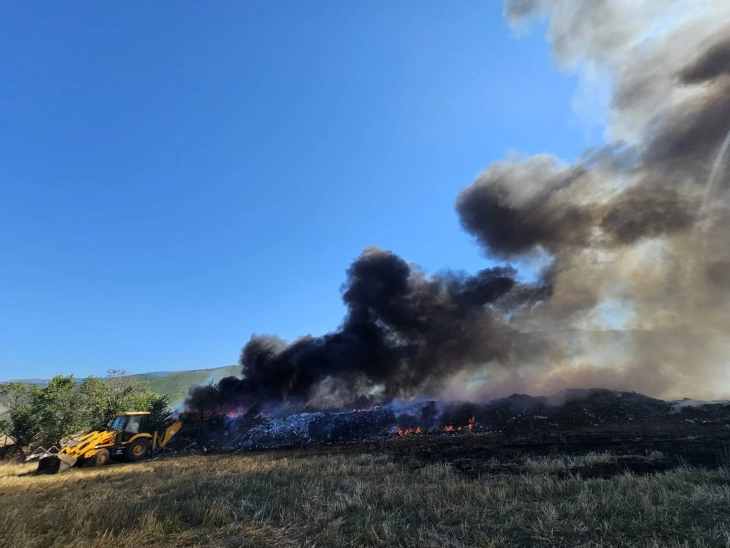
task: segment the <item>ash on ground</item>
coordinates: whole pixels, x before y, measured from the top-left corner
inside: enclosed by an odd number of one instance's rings
[[[229,436],[235,441],[227,442],[223,449],[238,451],[313,444],[344,443],[355,441],[373,441],[387,438],[398,421],[392,411],[379,409],[365,412],[326,412],[298,413],[285,418],[263,418],[260,424],[249,427],[245,424],[240,424],[234,419],[229,426]]]
[[[205,439],[198,438],[196,446],[217,450],[238,452],[274,448],[384,441],[393,438],[483,435],[521,436],[563,432],[579,429],[610,429],[629,426],[682,424],[687,425],[713,424],[722,429],[730,429],[730,405],[726,402],[669,402],[634,393],[602,389],[564,390],[548,398],[518,394],[484,403],[423,401],[415,402],[390,402],[376,408],[352,411],[328,411],[297,413],[283,418],[246,415],[229,418]]]

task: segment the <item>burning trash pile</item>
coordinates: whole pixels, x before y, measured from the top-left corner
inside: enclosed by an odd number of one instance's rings
[[[285,418],[263,418],[261,423],[250,428],[237,424],[236,418],[232,420],[229,429],[229,433],[234,433],[235,441],[226,445],[225,449],[238,451],[250,449],[259,449],[312,444],[343,443],[355,441],[373,441],[387,439],[398,422],[393,411],[382,409],[361,412],[326,412],[298,413]]]
[[[546,397],[517,394],[485,403],[424,401],[410,402],[396,401],[362,410],[301,412],[282,417],[231,413],[226,417],[225,435],[217,445],[223,450],[237,452],[286,447],[384,441],[397,438],[527,433],[546,430],[565,431],[576,428],[655,423],[715,423],[730,428],[730,402],[685,402],[680,405],[634,393],[599,389],[570,389]]]

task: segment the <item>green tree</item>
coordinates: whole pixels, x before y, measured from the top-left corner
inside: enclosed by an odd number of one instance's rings
[[[84,379],[81,383],[78,390],[79,403],[84,412],[86,425],[91,429],[95,430],[105,427],[110,421],[114,415],[109,403],[111,398],[109,384],[104,380],[94,376],[91,376]]]
[[[0,386],[0,395],[9,409],[8,418],[0,422],[0,429],[10,435],[22,447],[37,445],[49,446],[58,444],[62,438],[79,432],[106,428],[116,414],[128,411],[151,411],[151,427],[159,430],[164,427],[171,414],[167,397],[154,394],[149,390],[149,383],[130,379],[122,370],[109,370],[107,378],[88,377],[79,383],[72,376],[55,375],[45,387],[23,383],[10,383]]]
[[[108,370],[106,378],[102,379],[92,376],[85,379],[79,386],[79,393],[80,405],[84,409],[88,428],[93,429],[105,428],[113,420],[114,416],[121,412],[149,410],[157,396],[150,391],[148,381],[135,381],[127,375],[124,370]]]
[[[107,371],[107,376],[105,380],[109,386],[110,398],[109,403],[109,407],[116,413],[128,411],[137,411],[144,410],[134,406],[140,404],[140,398],[149,392],[149,383],[144,381],[135,381],[127,374],[125,370],[117,369],[112,369]]]
[[[76,383],[73,376],[55,375],[44,388],[34,384],[16,383],[5,384],[0,388],[9,408],[9,419],[3,427],[21,446],[36,444],[51,446],[59,443],[62,438],[76,432],[85,425],[83,411],[78,404],[76,396]]]
[[[80,408],[77,396],[77,384],[74,379],[73,375],[55,375],[48,384],[40,390],[40,397],[33,398],[32,409],[38,420],[40,427],[38,442],[42,445],[53,445],[59,443],[62,438],[77,432],[85,427],[84,410]]]
[[[170,420],[172,414],[172,410],[169,406],[169,400],[167,396],[163,395],[161,396],[153,394],[151,399],[148,404],[146,410],[150,411],[150,426],[153,430],[160,431],[164,430]]]
[[[9,410],[8,417],[0,422],[0,429],[11,436],[19,446],[28,446],[36,439],[40,430],[40,426],[33,411],[32,402],[39,397],[40,387],[34,384],[16,383],[0,384],[0,393]]]

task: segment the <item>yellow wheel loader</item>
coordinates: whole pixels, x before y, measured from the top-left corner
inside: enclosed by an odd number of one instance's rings
[[[179,420],[168,427],[160,438],[158,431],[152,431],[149,424],[150,412],[128,412],[118,414],[109,426],[108,430],[91,432],[62,447],[58,453],[41,457],[38,466],[38,473],[57,473],[85,463],[98,466],[108,463],[110,459],[119,460],[137,461],[155,454],[156,450],[165,446],[184,424]]]

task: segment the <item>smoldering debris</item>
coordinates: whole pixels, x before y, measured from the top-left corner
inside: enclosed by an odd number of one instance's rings
[[[730,430],[730,406],[729,402],[664,401],[633,392],[602,389],[572,389],[561,391],[550,396],[534,396],[518,394],[484,403],[431,401],[407,402],[394,401],[382,407],[361,410],[294,413],[286,417],[259,417],[255,424],[245,415],[228,418],[224,437],[216,430],[208,440],[199,440],[199,446],[235,452],[277,448],[341,444],[381,442],[397,438],[416,437],[424,438],[479,435],[524,435],[533,436],[551,431],[560,434],[588,428],[618,431],[629,426],[651,425],[671,428],[672,423],[705,424]]]
[[[234,441],[227,443],[226,449],[239,451],[244,450],[315,444],[345,443],[356,441],[381,440],[388,437],[396,423],[396,418],[391,410],[374,410],[366,412],[329,412],[297,413],[285,418],[267,419],[255,427],[241,429],[234,419],[229,429],[236,433],[233,437]]]

